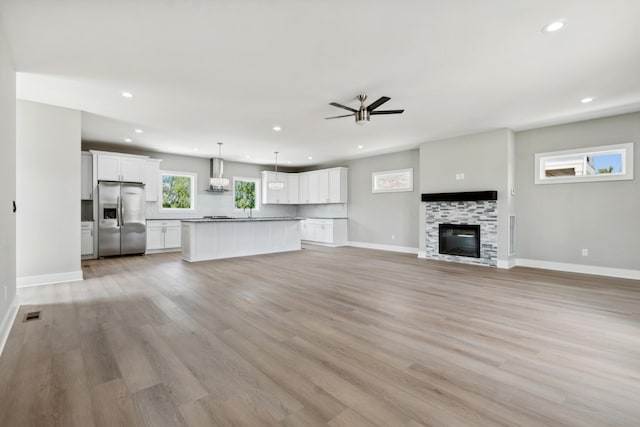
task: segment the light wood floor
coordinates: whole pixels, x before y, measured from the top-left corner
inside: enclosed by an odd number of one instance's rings
[[[364,426],[640,426],[640,282],[518,268],[508,271],[422,260],[409,255],[352,248],[329,249],[311,246],[300,252],[189,264],[170,254],[83,262],[87,281],[20,290],[22,306],[0,363],[0,425],[5,426],[270,426]],[[23,313],[42,309],[42,320],[22,323]]]

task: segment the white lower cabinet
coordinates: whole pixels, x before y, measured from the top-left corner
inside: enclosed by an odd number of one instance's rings
[[[93,255],[94,251],[94,223],[90,221],[83,221],[81,224],[81,256],[85,257],[89,257]]]
[[[305,220],[301,221],[301,240],[313,243],[320,243],[335,246],[344,246],[347,242],[347,218],[326,219],[314,218],[310,218]]]
[[[148,220],[146,233],[147,239],[147,252],[171,250],[180,250],[181,246],[181,222],[178,220]]]

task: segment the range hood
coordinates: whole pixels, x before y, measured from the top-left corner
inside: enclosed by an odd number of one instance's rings
[[[205,191],[216,193],[220,193],[227,192],[230,190],[223,188],[229,185],[229,180],[223,177],[224,162],[221,156],[221,147],[222,143],[218,143],[219,147],[219,157],[210,159],[210,183],[209,188]]]

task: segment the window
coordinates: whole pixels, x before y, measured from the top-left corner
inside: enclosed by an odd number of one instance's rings
[[[161,211],[194,211],[196,208],[196,196],[197,174],[181,172],[161,171],[161,184],[162,204],[160,208]]]
[[[260,185],[260,179],[253,178],[233,177],[234,209],[238,211],[246,211],[247,208],[251,211],[258,211],[260,207],[259,193]]]
[[[535,179],[535,184],[544,184],[601,181],[620,180],[628,180],[633,179],[633,143],[622,144],[587,148],[583,149],[535,154],[535,161],[536,174]]]

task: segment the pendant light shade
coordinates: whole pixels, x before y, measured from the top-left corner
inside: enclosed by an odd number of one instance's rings
[[[278,152],[274,152],[275,156],[275,181],[268,182],[268,188],[272,190],[280,190],[284,189],[284,182],[281,181],[277,178],[279,178],[278,174],[277,167]]]

